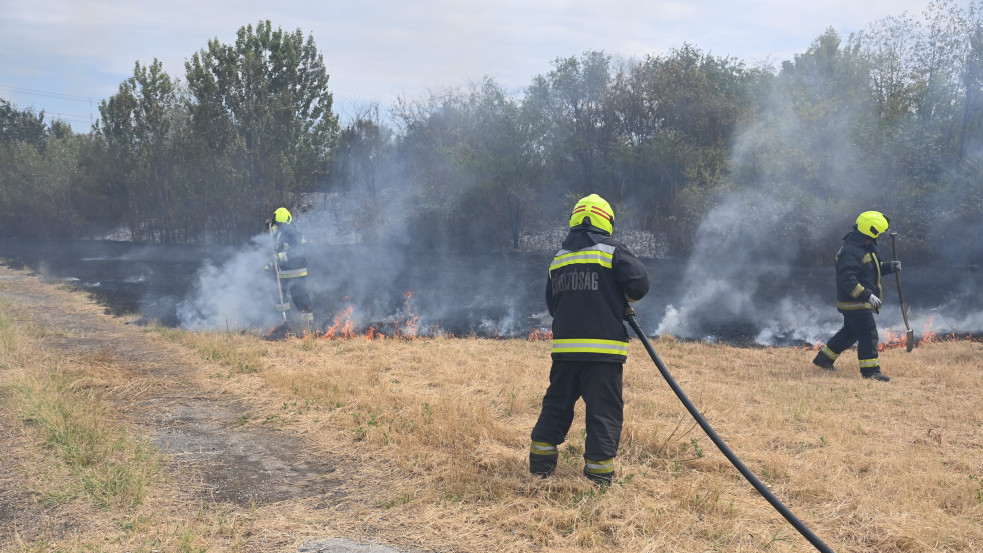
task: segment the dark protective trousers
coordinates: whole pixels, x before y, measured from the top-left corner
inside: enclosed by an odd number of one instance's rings
[[[307,277],[296,277],[294,278],[280,279],[284,286],[284,291],[289,294],[295,306],[302,311],[308,312],[312,311],[312,307],[306,284]]]
[[[556,445],[564,443],[574,417],[574,407],[579,398],[583,397],[586,407],[586,437],[584,457],[594,461],[613,459],[617,453],[623,425],[623,365],[619,363],[596,362],[554,361],[550,373],[550,383],[543,399],[541,413],[531,435],[532,441]]]
[[[858,351],[858,358],[861,362],[861,371],[868,372],[879,370],[878,357],[878,344],[879,338],[873,313],[863,312],[859,313],[843,313],[844,322],[842,328],[827,342],[826,346],[837,355],[857,343]]]
[[[306,277],[295,277],[293,278],[280,278],[280,284],[285,302],[292,302],[299,310],[308,312],[312,311],[312,306],[306,285]],[[275,299],[279,304],[279,293],[274,289]]]

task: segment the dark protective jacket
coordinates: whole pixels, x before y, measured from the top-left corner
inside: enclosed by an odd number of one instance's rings
[[[893,273],[891,264],[880,260],[877,249],[876,241],[867,242],[869,238],[855,229],[843,237],[843,244],[835,256],[836,270],[836,288],[837,308],[842,313],[872,313],[876,311],[868,300],[872,294],[883,300],[882,275]]]
[[[552,317],[553,344],[552,355],[553,360],[576,361],[596,361],[622,363],[626,362],[628,347],[628,334],[623,321],[624,313],[629,301],[641,300],[648,291],[650,284],[647,270],[638,258],[622,243],[596,227],[581,226],[571,229],[550,266],[546,292],[547,307]]]
[[[305,239],[300,231],[294,224],[286,223],[278,223],[274,232],[275,248],[280,271],[279,275],[281,279],[307,276]]]

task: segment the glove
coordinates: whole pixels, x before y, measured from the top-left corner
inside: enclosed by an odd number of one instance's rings
[[[273,220],[268,218],[265,222],[265,224],[268,228],[272,226],[273,224]]]
[[[897,272],[901,270],[901,261],[897,260],[893,260],[888,262],[894,272]]]
[[[882,304],[882,301],[875,295],[871,294],[871,295],[868,300],[868,301],[875,310],[879,310]]]

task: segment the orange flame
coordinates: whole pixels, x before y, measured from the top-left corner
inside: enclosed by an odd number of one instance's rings
[[[402,323],[402,329],[400,322],[394,323],[394,335],[398,336],[405,339],[412,339],[418,337],[419,327],[419,316],[412,316]]]
[[[399,333],[399,323],[396,324],[396,333],[402,337],[411,339],[418,336],[419,328],[419,316],[413,315],[410,304],[410,301],[413,295],[412,291],[405,291],[404,311],[409,314],[409,316],[404,323],[405,330]]]
[[[890,349],[901,348],[906,346],[906,331],[895,332],[890,330],[885,330],[880,338],[878,346],[878,351],[884,351]]]
[[[937,334],[934,330],[934,317],[930,317],[922,332],[922,338],[919,343],[925,342],[929,343],[935,341],[937,337]]]
[[[327,328],[321,336],[321,338],[329,339],[340,338],[350,338],[354,337],[354,324],[350,318],[354,310],[353,306],[349,306],[343,313],[336,315],[332,325]]]
[[[547,330],[545,331],[538,329],[530,333],[528,337],[528,341],[548,341],[552,340],[553,336],[552,330]]]
[[[412,314],[409,303],[414,293],[408,290],[405,294],[404,310],[408,315],[406,321],[398,321],[393,324],[393,332],[388,335],[372,325],[362,335],[356,332],[355,324],[352,320],[352,315],[355,307],[350,306],[334,318],[333,323],[323,332],[317,331],[316,335],[322,339],[349,339],[360,337],[372,342],[378,339],[397,338],[410,340],[419,337],[419,316]]]
[[[915,345],[938,342],[949,342],[963,340],[976,341],[980,341],[980,337],[975,337],[971,334],[962,336],[958,335],[954,332],[940,336],[934,328],[934,318],[930,317],[928,321],[923,327],[922,332],[916,338]],[[878,347],[879,351],[883,351],[887,349],[905,347],[906,331],[898,332],[885,331],[885,340]]]
[[[823,342],[819,341],[811,345],[803,346],[795,346],[791,349],[810,351],[814,351],[818,350],[823,346]]]
[[[958,336],[955,332],[940,336],[934,329],[934,318],[930,317],[920,333],[915,332],[915,345],[944,341],[948,342],[961,340],[976,341],[981,341],[981,337],[975,337],[971,334]],[[906,347],[907,330],[897,331],[886,329],[879,333],[878,351],[883,351]],[[811,345],[796,346],[791,349],[813,351],[820,349],[825,344],[821,341]],[[533,339],[535,332],[529,336]]]

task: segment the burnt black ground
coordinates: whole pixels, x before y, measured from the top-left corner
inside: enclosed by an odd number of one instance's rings
[[[27,267],[46,277],[63,280],[68,284],[81,288],[97,296],[112,315],[139,314],[148,319],[154,319],[168,326],[176,326],[178,322],[175,312],[176,304],[190,291],[198,269],[208,260],[221,261],[233,253],[232,249],[176,246],[144,245],[129,242],[102,240],[80,240],[74,241],[48,240],[5,239],[0,242],[0,257],[8,260],[7,264],[14,268]]]
[[[399,310],[409,289],[414,293],[413,302],[422,309],[439,305],[438,322],[441,332],[462,335],[523,337],[547,324],[544,296],[546,273],[551,254],[487,252],[412,252],[412,262],[401,265],[382,289],[359,290],[358,274],[371,274],[393,251],[349,247],[341,249],[343,256],[308,256],[311,274],[331,278],[342,273],[333,263],[344,257],[352,297],[311,294],[318,312],[325,313],[317,323],[323,329],[334,314],[342,311],[346,301],[365,302],[368,298],[379,311],[373,326],[384,329],[385,317]],[[13,267],[26,266],[49,278],[59,279],[94,294],[111,314],[136,314],[144,321],[153,320],[168,326],[179,326],[177,306],[193,292],[197,271],[207,263],[218,265],[236,253],[233,248],[147,245],[115,241],[85,240],[68,241],[3,239],[0,243],[0,257]],[[905,267],[902,275],[906,303],[915,313],[959,308],[962,312],[983,311],[983,294],[978,290],[983,275],[978,267]],[[789,275],[762,278],[751,301],[766,319],[785,297],[805,298],[832,319],[838,318],[832,305],[833,267],[795,267]],[[650,294],[635,307],[642,328],[656,330],[669,305],[677,305],[693,283],[684,281],[686,263],[675,260],[644,259],[654,282]],[[724,319],[712,308],[695,315],[699,335],[738,345],[752,345],[761,327],[758,321]],[[894,276],[885,277],[886,306],[879,321],[902,329]],[[483,325],[483,321],[496,321],[511,317],[517,321],[517,329],[503,336]],[[712,278],[719,261],[706,260],[705,277]],[[951,329],[964,334],[979,334],[980,328]],[[774,345],[803,345],[779,342]]]

